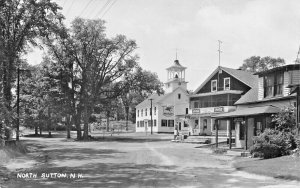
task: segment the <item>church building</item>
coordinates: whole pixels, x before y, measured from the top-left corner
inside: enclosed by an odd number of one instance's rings
[[[173,133],[176,126],[180,130],[188,129],[188,124],[184,121],[183,117],[188,114],[189,106],[189,94],[187,90],[187,83],[188,83],[185,79],[185,72],[186,68],[180,64],[178,60],[175,60],[173,65],[166,69],[167,71],[167,80],[164,84],[165,94],[163,95],[153,94],[145,100],[136,106],[136,132],[147,132],[151,133],[151,128],[153,133]]]

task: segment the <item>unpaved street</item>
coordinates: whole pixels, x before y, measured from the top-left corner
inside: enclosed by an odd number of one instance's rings
[[[267,177],[252,175],[233,169],[231,165],[235,153],[230,153],[226,156],[222,155],[213,155],[209,149],[202,149],[196,148],[197,145],[191,144],[173,143],[165,139],[146,136],[137,138],[130,136],[121,137],[119,136],[112,136],[104,140],[100,140],[87,142],[76,142],[68,140],[64,138],[24,138],[29,145],[31,153],[26,156],[16,158],[4,166],[11,171],[9,178],[4,187],[102,187],[209,187],[252,187],[300,187],[300,182],[281,180]],[[37,174],[37,178],[17,178],[18,173],[24,176],[30,173]],[[58,173],[47,178],[42,178],[43,173]],[[80,175],[79,177],[69,178],[70,174]],[[69,177],[58,177],[59,174],[65,174]]]

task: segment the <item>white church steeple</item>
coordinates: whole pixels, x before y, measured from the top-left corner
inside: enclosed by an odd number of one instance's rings
[[[184,88],[182,89],[187,90],[187,83],[185,80],[185,71],[186,67],[181,66],[178,60],[177,59],[173,62],[175,63],[170,67],[166,69],[167,71],[167,81],[165,84],[165,89],[166,93],[169,93],[173,91],[179,87]]]

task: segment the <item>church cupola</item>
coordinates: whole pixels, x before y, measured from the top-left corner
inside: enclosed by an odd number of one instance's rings
[[[173,91],[179,87],[180,87],[186,90],[187,88],[187,83],[185,80],[185,71],[186,67],[184,67],[180,64],[178,60],[175,60],[173,65],[165,70],[167,70],[167,82],[165,83],[165,87],[166,93],[172,92]]]

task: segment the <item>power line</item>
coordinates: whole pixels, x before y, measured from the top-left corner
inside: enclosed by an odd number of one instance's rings
[[[66,14],[66,16],[67,16],[71,9],[74,3],[74,0],[72,0],[71,4]]]
[[[112,7],[116,2],[118,0],[116,0],[112,2],[110,6],[104,13],[101,18],[102,19],[105,15]]]
[[[100,14],[101,16],[101,14],[105,9],[111,1],[109,0],[106,1],[106,2],[99,11],[100,12],[96,13],[95,18],[97,18]]]
[[[89,6],[92,1],[95,1],[93,0],[89,0],[89,1],[83,9],[79,15],[79,17],[84,13],[85,9]]]

